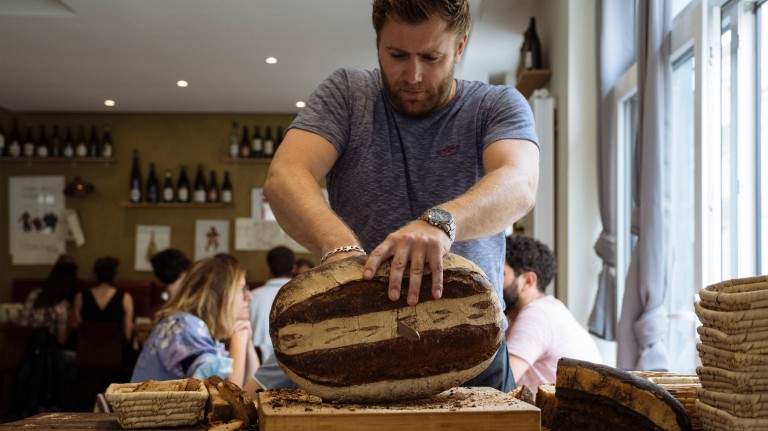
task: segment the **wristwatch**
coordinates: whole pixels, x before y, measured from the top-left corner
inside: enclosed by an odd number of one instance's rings
[[[435,207],[424,212],[420,218],[430,224],[444,231],[451,241],[452,243],[455,239],[456,231],[456,224],[454,218],[448,211]]]

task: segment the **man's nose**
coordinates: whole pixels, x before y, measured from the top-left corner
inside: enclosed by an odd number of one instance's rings
[[[405,81],[411,84],[415,84],[421,82],[422,78],[422,66],[417,58],[415,58],[408,61],[404,75]]]

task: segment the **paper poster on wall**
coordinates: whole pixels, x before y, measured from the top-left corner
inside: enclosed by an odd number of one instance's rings
[[[134,266],[135,270],[140,271],[152,271],[150,259],[156,253],[170,247],[171,226],[159,225],[138,225],[136,229],[136,236]]]
[[[265,220],[274,221],[276,220],[269,203],[264,196],[263,192],[263,188],[251,188],[251,218],[257,220]],[[326,202],[329,202],[328,192],[326,188],[321,188],[321,191]]]
[[[195,231],[195,255],[194,259],[197,260],[220,253],[229,253],[229,224],[228,220],[209,220],[202,219],[196,220]]]
[[[36,265],[53,264],[60,255],[66,252],[66,238],[67,230],[64,223],[61,223],[64,209],[64,176],[37,176],[35,177],[10,177],[8,186],[9,190],[9,251],[12,257],[12,265]]]
[[[308,253],[308,250],[290,237],[281,229],[277,222],[268,220],[257,220],[249,218],[236,218],[235,246],[235,250],[250,251],[267,251],[274,247],[282,245],[290,248],[295,252]]]

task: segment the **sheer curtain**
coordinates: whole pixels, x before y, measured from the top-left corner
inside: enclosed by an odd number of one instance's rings
[[[669,38],[671,22],[670,2],[663,0],[645,0],[639,2],[638,19],[638,47],[637,54],[639,107],[637,152],[635,158],[637,175],[633,192],[636,205],[636,210],[632,218],[632,230],[639,236],[629,266],[618,329],[618,366],[625,369],[640,370],[665,370],[669,368],[667,351],[664,339],[668,324],[667,312],[664,307],[665,294],[669,287],[668,265],[669,259],[668,233],[666,229],[669,224],[669,189],[667,182],[669,177],[668,134],[667,114],[669,103],[668,96],[671,71],[669,47]]]
[[[602,260],[602,268],[598,278],[598,287],[596,299],[588,324],[589,333],[606,340],[614,341],[616,337],[617,290],[616,283],[616,162],[616,109],[613,89],[621,75],[630,67],[634,60],[634,42],[632,17],[634,4],[633,0],[601,0],[597,3],[598,25],[597,39],[598,59],[598,86],[600,90],[598,108],[598,187],[600,210],[603,229],[594,246],[595,252]]]

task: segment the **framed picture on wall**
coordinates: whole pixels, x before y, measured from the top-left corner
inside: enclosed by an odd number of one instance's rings
[[[170,243],[171,227],[158,225],[138,225],[136,231],[136,241],[134,265],[135,271],[152,271],[150,259],[156,253],[170,247]]]
[[[200,219],[196,220],[195,237],[195,254],[194,259],[197,260],[220,253],[229,253],[229,220],[212,220]]]

